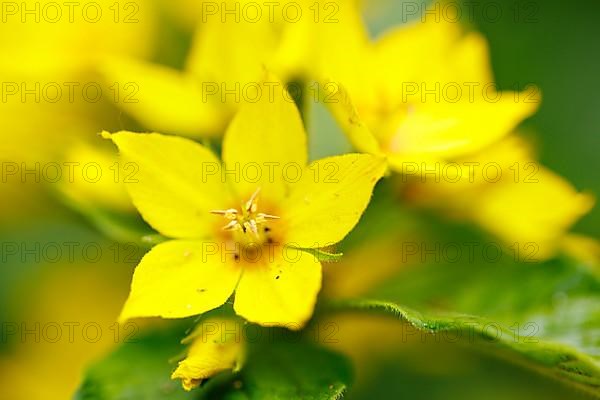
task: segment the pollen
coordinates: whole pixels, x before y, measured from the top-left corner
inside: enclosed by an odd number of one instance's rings
[[[240,210],[233,208],[222,210],[212,210],[211,213],[222,216],[229,221],[223,228],[224,230],[240,232],[244,234],[252,234],[258,239],[260,235],[259,227],[269,221],[279,219],[278,216],[258,212],[258,199],[260,191],[260,187],[252,195],[249,200],[244,203],[240,208]]]

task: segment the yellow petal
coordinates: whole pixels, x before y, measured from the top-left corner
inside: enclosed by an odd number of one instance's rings
[[[487,189],[480,194],[473,209],[474,219],[486,229],[499,237],[508,244],[518,243],[523,257],[531,257],[528,259],[544,259],[553,255],[557,247],[561,245],[560,240],[573,223],[588,212],[593,207],[594,199],[586,194],[578,193],[570,183],[542,166],[534,177],[537,182],[530,182],[522,180],[517,183],[513,182],[504,182],[500,184],[489,184]]]
[[[374,67],[380,72],[372,78],[385,98],[394,103],[400,103],[405,84],[413,82],[419,83],[426,82],[431,85],[435,82],[447,83],[454,82],[476,82],[482,84],[493,82],[487,42],[483,36],[475,32],[464,35],[461,25],[447,21],[435,22],[429,21],[424,23],[418,22],[396,28],[383,35],[373,46]]]
[[[418,162],[433,158],[446,160],[462,156],[484,148],[500,139],[511,132],[520,122],[535,112],[539,105],[538,101],[533,102],[515,101],[515,95],[511,92],[501,92],[499,101],[493,102],[481,99],[451,103],[445,101],[437,102],[426,102],[408,105],[395,130],[389,138],[386,151],[397,160]]]
[[[223,2],[214,3],[217,13],[212,15],[213,7],[207,7],[207,13],[194,38],[186,66],[187,71],[205,82],[215,83],[220,87],[222,83],[227,90],[235,90],[236,85],[242,87],[248,83],[257,82],[262,78],[264,66],[269,66],[269,61],[277,47],[277,24],[271,21],[267,12],[263,8],[263,15],[257,22],[244,17],[236,19],[236,15],[229,15],[223,19],[220,11],[238,9],[240,13],[249,4],[257,4],[250,0],[227,0]],[[229,94],[225,99],[232,104],[236,103],[234,96]]]
[[[321,285],[321,264],[314,256],[298,250],[278,248],[273,254],[273,262],[265,263],[258,263],[246,266],[236,291],[234,306],[235,312],[249,321],[265,326],[281,326],[295,330],[299,329],[304,326],[312,314]]]
[[[181,379],[183,388],[188,391],[200,385],[203,380],[211,377],[222,371],[239,369],[244,357],[244,345],[240,322],[221,318],[212,318],[201,322],[196,328],[194,333],[195,337],[184,360],[179,362],[178,366],[171,376],[172,379]]]
[[[178,137],[155,134],[139,134],[128,132],[109,134],[105,132],[103,137],[110,138],[118,146],[123,162],[135,165],[139,169],[125,184],[134,204],[146,221],[154,228],[164,235],[176,238],[200,238],[210,236],[214,229],[214,219],[210,215],[211,210],[222,208],[224,204],[230,204],[229,194],[220,174],[220,161],[206,148],[190,140]]]
[[[403,179],[410,184],[411,199],[421,205],[432,206],[436,208],[452,208],[453,214],[466,215],[471,214],[473,208],[472,197],[477,195],[478,191],[486,189],[491,183],[497,185],[495,174],[501,174],[498,180],[514,180],[518,170],[520,179],[526,179],[535,173],[536,164],[532,161],[534,156],[531,144],[516,134],[512,134],[480,151],[458,159],[452,162],[441,162],[433,167],[416,163],[407,163],[400,159],[397,167],[403,174]]]
[[[4,82],[10,82],[5,75],[6,71],[15,70],[37,80],[46,79],[50,82],[71,82],[75,84],[76,91],[89,82],[90,76],[86,74],[97,65],[98,58],[107,55],[116,55],[147,58],[153,55],[156,48],[156,38],[159,28],[156,2],[149,0],[137,0],[130,4],[120,3],[118,10],[113,0],[85,0],[76,4],[63,3],[46,0],[26,0],[17,2],[13,7],[8,3],[3,3],[0,35],[3,39],[0,45],[0,52],[11,56],[0,58],[0,66]],[[115,23],[115,17],[119,17],[119,22]],[[62,73],[67,73],[69,77],[64,77]]]
[[[322,89],[325,94],[325,98],[324,102],[354,147],[362,152],[374,154],[378,154],[382,153],[380,146],[373,133],[362,119],[347,89],[340,83],[329,81],[322,84]]]
[[[124,212],[136,212],[126,191],[123,183],[135,170],[135,165],[125,165],[119,162],[118,158],[113,149],[98,146],[107,143],[90,143],[82,141],[78,141],[68,148],[64,158],[70,162],[77,163],[74,168],[85,168],[90,174],[74,174],[70,176],[63,176],[57,188],[68,200],[76,205],[84,208],[101,206],[113,210]]]
[[[298,22],[285,24],[282,34],[281,41],[274,64],[278,73],[283,72],[283,77],[306,77],[320,81],[327,78],[342,79],[347,76],[355,74],[365,49],[369,43],[367,30],[362,20],[359,6],[357,1],[340,1],[316,2],[312,0],[294,0],[287,3],[301,5],[305,11],[304,15]]]
[[[306,248],[324,247],[338,242],[344,238],[356,224],[369,202],[374,186],[383,175],[386,169],[386,161],[382,158],[365,154],[349,154],[322,159],[313,163],[305,169],[301,180],[293,188],[290,196],[282,206],[282,220],[287,226],[286,244]]]
[[[110,58],[106,60],[100,67],[112,98],[118,105],[125,110],[146,127],[153,131],[185,135],[193,137],[204,137],[221,135],[232,112],[207,91],[207,83],[201,83],[194,78],[183,73],[169,68],[140,61]]]
[[[476,32],[470,32],[457,42],[449,55],[447,60],[449,64],[448,67],[452,74],[449,78],[455,81],[466,82],[490,83],[494,81],[490,61],[489,48],[486,40],[483,35]]]
[[[293,176],[307,163],[307,151],[306,136],[299,113],[292,99],[279,81],[272,80],[273,86],[270,88],[261,84],[262,94],[257,102],[244,104],[229,126],[225,135],[223,145],[223,160],[228,171],[236,171],[228,176],[227,182],[233,186],[241,198],[248,198],[257,188],[261,187],[261,195],[275,201],[283,197],[286,190],[285,185],[290,179],[282,179],[289,175]]]
[[[221,253],[214,255],[214,243],[197,241],[174,240],[159,244],[143,257],[134,274],[130,293],[119,318],[121,322],[131,318],[144,317],[182,318],[202,313],[218,307],[225,303],[234,290],[241,271],[237,266],[224,263],[221,258]]]

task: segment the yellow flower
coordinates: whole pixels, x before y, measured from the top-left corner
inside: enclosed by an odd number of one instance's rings
[[[249,0],[229,0],[221,2],[205,2],[201,5],[203,22],[198,25],[183,71],[151,63],[124,58],[107,57],[100,68],[107,82],[136,82],[139,88],[136,96],[137,102],[121,102],[117,104],[151,130],[199,138],[221,136],[230,120],[243,102],[254,96],[254,87],[262,81],[265,68],[277,74],[285,83],[296,80],[306,81],[327,75],[329,71],[350,66],[352,57],[357,57],[367,41],[366,31],[361,22],[357,1],[347,1],[319,3],[312,0],[287,0],[275,3],[262,3]],[[311,90],[310,97],[317,96],[316,90]]]
[[[178,366],[171,376],[172,379],[181,379],[183,388],[188,391],[200,385],[203,380],[211,377],[220,372],[228,370],[240,370],[245,354],[245,344],[239,321],[221,318],[211,318],[200,323],[186,341],[192,341],[185,359],[179,362]]]
[[[474,152],[502,138],[524,119],[534,113],[539,103],[539,94],[534,86],[523,92],[498,92],[493,81],[485,39],[477,33],[464,34],[457,23],[428,21],[424,23],[416,22],[393,29],[379,38],[353,63],[354,68],[341,70],[331,76],[329,106],[355,146],[362,151],[387,154],[392,169],[401,171],[404,162],[416,162],[421,169],[430,163],[452,159]]]
[[[105,133],[119,148],[123,161],[139,165],[138,183],[125,183],[133,201],[143,218],[161,234],[174,239],[157,245],[142,260],[135,271],[130,295],[120,316],[121,321],[135,317],[160,316],[166,318],[180,318],[202,313],[221,306],[235,290],[234,310],[247,320],[268,326],[275,325],[299,328],[310,318],[321,283],[321,265],[311,254],[293,248],[321,248],[338,242],[354,227],[368,203],[374,186],[386,169],[385,159],[365,154],[350,154],[323,159],[307,165],[306,137],[299,114],[292,101],[280,91],[276,90],[255,103],[246,104],[231,123],[224,137],[222,158],[224,165],[206,148],[187,139],[156,134]]]

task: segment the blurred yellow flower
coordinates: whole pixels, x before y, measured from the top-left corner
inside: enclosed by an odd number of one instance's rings
[[[568,182],[535,163],[528,150],[516,137],[507,137],[519,123],[537,110],[540,100],[539,90],[532,86],[522,92],[497,92],[493,79],[485,39],[476,32],[464,33],[458,24],[446,19],[436,23],[431,19],[426,22],[419,21],[393,29],[382,36],[366,51],[359,68],[340,70],[335,81],[329,87],[331,109],[355,147],[363,151],[387,156],[391,168],[411,181],[410,192],[420,203],[444,210],[453,216],[471,220],[511,245],[518,243],[523,257],[547,258],[554,254],[565,231],[592,207],[593,201],[589,196],[578,194]],[[474,177],[469,173],[475,162],[480,165],[497,164],[505,176],[500,182],[489,183],[481,173]],[[521,170],[521,179],[513,183],[508,176],[512,168],[538,168],[539,185],[526,182],[528,171]],[[449,166],[452,171],[458,165],[457,179],[450,182],[439,179]],[[422,188],[413,175],[429,183]],[[557,199],[550,204],[544,200]]]
[[[161,234],[175,239],[157,245],[142,260],[135,271],[131,292],[120,317],[121,321],[136,317],[155,316],[178,318],[199,314],[221,306],[235,290],[235,312],[250,321],[268,326],[283,325],[297,330],[310,318],[321,283],[321,264],[314,256],[298,249],[318,249],[337,243],[354,227],[368,203],[374,186],[386,169],[385,160],[372,155],[351,154],[323,159],[307,165],[306,136],[296,106],[278,89],[270,96],[264,95],[258,102],[245,104],[231,123],[224,137],[223,150],[224,165],[205,147],[186,139],[155,134],[105,133],[119,148],[124,161],[139,165],[139,183],[125,183],[134,203],[145,220]]]
[[[115,95],[105,88],[95,73],[97,63],[108,55],[120,55],[135,58],[149,58],[154,48],[154,36],[156,25],[154,2],[150,0],[138,0],[127,2],[116,2],[112,0],[86,0],[79,2],[56,2],[48,0],[28,0],[3,3],[0,50],[4,56],[0,60],[0,72],[2,76],[2,106],[0,112],[1,139],[3,143],[0,160],[55,160],[58,152],[65,147],[67,141],[86,132],[95,132],[106,126],[106,121],[101,122],[109,109],[106,99]]]
[[[429,163],[447,160],[474,152],[496,141],[511,132],[521,121],[535,112],[539,103],[539,94],[533,86],[524,92],[498,92],[493,81],[486,42],[480,34],[473,32],[465,34],[458,24],[444,20],[440,22],[416,22],[393,29],[375,41],[351,67],[334,72],[327,88],[330,94],[328,104],[356,148],[366,152],[383,153],[388,156],[391,168],[401,171],[404,162],[416,162],[421,169]]]
[[[100,68],[107,82],[135,82],[139,85],[138,102],[120,102],[120,106],[150,130],[196,137],[220,137],[241,103],[254,99],[256,88],[263,78],[265,69],[275,72],[286,83],[298,80],[303,82],[329,75],[330,71],[340,68],[348,68],[352,59],[360,54],[367,41],[366,28],[362,25],[357,1],[338,1],[318,2],[310,0],[259,3],[249,0],[228,0],[223,2],[204,2],[200,5],[202,20],[199,24],[183,71],[155,64],[119,57],[108,57]]]

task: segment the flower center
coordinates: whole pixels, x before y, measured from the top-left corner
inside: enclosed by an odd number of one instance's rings
[[[229,221],[222,229],[226,231],[232,231],[243,242],[262,242],[264,230],[262,226],[269,221],[280,219],[277,216],[258,212],[258,196],[260,192],[260,187],[252,195],[249,200],[244,203],[240,210],[233,208],[222,210],[215,210],[211,211],[212,214],[221,215]]]

